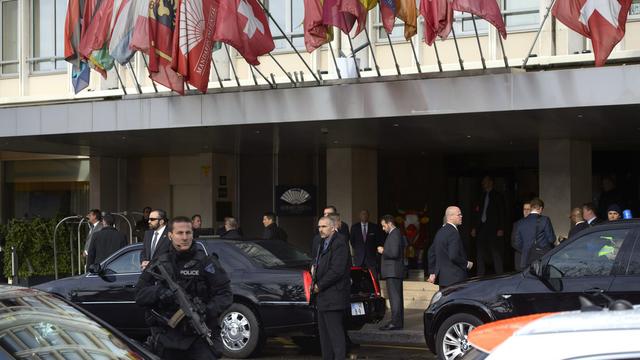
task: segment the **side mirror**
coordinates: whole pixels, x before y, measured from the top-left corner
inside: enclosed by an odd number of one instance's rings
[[[90,264],[88,268],[88,272],[91,274],[99,274],[101,271],[102,270],[100,264]]]
[[[533,275],[538,278],[542,278],[543,274],[543,272],[542,265],[540,260],[536,260],[530,265],[529,269],[529,273]]]

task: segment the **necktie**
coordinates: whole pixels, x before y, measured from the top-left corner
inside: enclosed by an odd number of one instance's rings
[[[151,249],[151,256],[152,258],[155,251],[157,245],[158,235],[159,235],[158,232],[154,232],[154,235],[152,240]]]
[[[330,241],[330,237],[329,237],[324,240],[323,248],[323,252],[325,252],[327,249]]]
[[[484,223],[485,223],[487,219],[486,214],[489,203],[489,192],[486,192],[485,195],[484,204],[482,213],[481,218],[481,222]]]
[[[367,224],[365,223],[363,224],[362,225],[362,231],[363,241],[366,242],[367,234]]]

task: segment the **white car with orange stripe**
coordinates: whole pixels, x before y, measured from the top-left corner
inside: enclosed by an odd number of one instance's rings
[[[583,360],[640,359],[640,305],[632,308],[618,310],[582,311],[537,314],[513,318],[495,322],[480,326],[469,333],[468,342],[473,348],[462,357],[463,360],[534,360],[561,360],[578,359]]]

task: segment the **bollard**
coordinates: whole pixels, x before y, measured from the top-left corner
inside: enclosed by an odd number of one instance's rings
[[[9,283],[13,285],[18,285],[18,259],[17,252],[14,246],[12,246],[11,249],[11,278],[9,279]]]

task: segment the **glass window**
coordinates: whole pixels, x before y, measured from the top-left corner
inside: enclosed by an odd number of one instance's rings
[[[18,73],[18,0],[0,0],[0,27],[2,31],[0,39],[0,75],[14,74]]]
[[[634,249],[633,249],[630,261],[626,271],[627,276],[628,275],[640,275],[640,240],[636,240],[638,241],[634,244]]]
[[[629,14],[632,16],[636,16],[640,15],[640,0],[633,0],[632,3]]]
[[[539,0],[503,0],[503,7],[502,7],[506,25],[508,30],[515,29],[515,30],[528,29],[533,29],[539,26],[539,7],[540,5]]]
[[[618,229],[616,230],[608,230],[591,233],[583,236],[572,242],[558,252],[551,256],[548,265],[550,265],[550,277],[555,278],[565,277],[604,276],[608,276],[612,269],[617,255],[630,229]]]
[[[274,19],[287,36],[294,44],[298,48],[304,48],[304,28],[303,24],[304,14],[304,9],[303,2],[299,0],[269,0],[267,5],[270,12]],[[272,19],[269,18],[270,28],[274,41],[277,50],[292,50],[287,41],[278,28],[274,23]]]
[[[122,274],[131,273],[135,273],[140,272],[140,256],[141,250],[135,251],[130,251],[123,254],[108,264],[107,267],[109,273]]]
[[[473,21],[471,14],[454,11],[454,22],[453,26],[457,36],[462,35],[471,35],[475,36],[475,31]],[[485,20],[475,16],[475,21],[479,36],[487,33],[489,28],[489,23]]]
[[[266,240],[258,242],[237,242],[233,244],[251,259],[266,268],[287,267],[293,267],[305,265],[309,265],[310,259],[307,255],[302,252],[279,240]]]
[[[62,0],[32,0],[33,19],[32,44],[32,70],[37,72],[56,71],[66,70],[66,65],[63,58],[64,54],[64,23],[66,15],[66,1]]]

